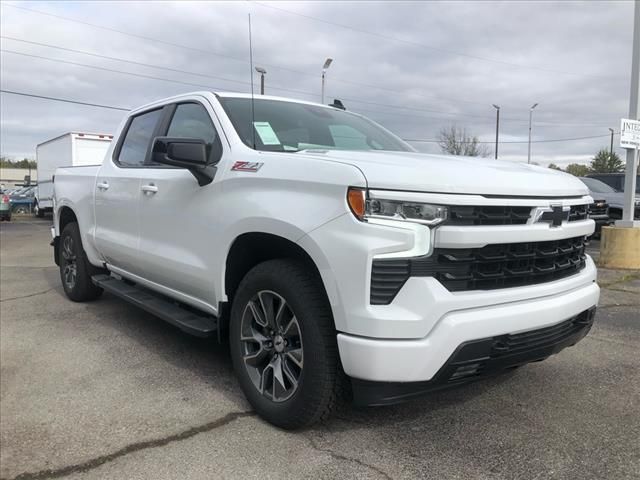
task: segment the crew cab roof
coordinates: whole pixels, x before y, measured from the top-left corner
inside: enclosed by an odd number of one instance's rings
[[[223,98],[252,98],[250,93],[229,92],[209,91],[195,91],[157,100],[136,108],[130,111],[129,115],[152,108],[184,99],[185,97],[214,95]],[[324,107],[330,109],[334,107],[314,102],[305,101],[299,99],[283,97],[267,95],[254,95],[254,99],[264,99],[287,102],[292,102],[320,107]]]

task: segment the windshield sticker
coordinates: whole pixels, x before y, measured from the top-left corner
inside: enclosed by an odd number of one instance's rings
[[[254,162],[240,161],[236,161],[233,165],[231,169],[233,171],[256,172],[260,169],[264,162]]]
[[[253,122],[255,129],[264,145],[280,145],[280,142],[275,132],[272,128],[269,122]]]

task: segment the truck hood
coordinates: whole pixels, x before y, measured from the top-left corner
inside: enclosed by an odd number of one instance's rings
[[[533,165],[474,157],[468,157],[402,152],[323,150],[307,150],[298,153],[303,155],[351,164],[362,171],[370,188],[446,193],[517,196],[554,197],[581,196],[589,193],[585,185],[573,175]]]

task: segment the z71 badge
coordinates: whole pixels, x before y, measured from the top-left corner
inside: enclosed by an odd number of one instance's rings
[[[254,162],[240,161],[236,161],[233,165],[231,169],[233,171],[256,172],[260,169],[264,162]]]

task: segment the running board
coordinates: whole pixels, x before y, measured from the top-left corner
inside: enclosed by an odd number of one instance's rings
[[[218,324],[217,318],[203,313],[198,313],[191,309],[182,308],[178,303],[146,288],[120,280],[110,275],[102,274],[91,277],[93,283],[99,287],[158,317],[179,328],[185,332],[198,337],[209,337],[217,334]]]

